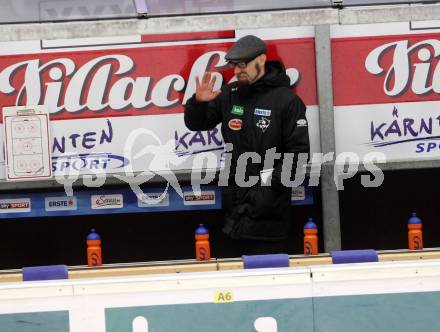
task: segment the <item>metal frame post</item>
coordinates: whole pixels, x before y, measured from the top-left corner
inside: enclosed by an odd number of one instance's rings
[[[330,25],[319,25],[315,27],[315,41],[317,80],[317,85],[319,104],[320,136],[321,152],[324,154],[331,152],[335,152],[335,139],[334,122],[333,99],[331,58]],[[339,196],[334,179],[334,161],[322,164],[321,179],[322,209],[323,216],[324,238],[324,247],[326,252],[341,249],[341,236],[340,225],[339,202]]]

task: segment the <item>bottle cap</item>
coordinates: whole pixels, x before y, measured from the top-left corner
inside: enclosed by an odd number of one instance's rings
[[[304,225],[304,229],[317,229],[317,225],[314,223],[312,218],[308,218],[308,220],[306,224]]]
[[[197,229],[196,228],[195,235],[209,235],[208,229],[202,224],[201,223]]]
[[[88,234],[87,239],[88,240],[101,240],[100,236],[98,235],[100,234],[97,234],[95,229],[91,229],[91,232]]]
[[[422,222],[420,218],[418,217],[417,216],[415,212],[413,212],[411,217],[409,218],[408,223],[409,224],[422,224]]]

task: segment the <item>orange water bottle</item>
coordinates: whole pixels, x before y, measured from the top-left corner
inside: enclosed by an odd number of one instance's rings
[[[87,237],[87,254],[88,266],[98,266],[102,265],[102,259],[101,240],[100,235],[96,233],[95,229],[91,229],[90,233]]]
[[[195,235],[196,242],[195,244],[196,256],[196,260],[210,260],[210,250],[209,233],[206,227],[202,224],[201,223],[197,229],[196,228]]]
[[[317,237],[318,232],[317,225],[314,223],[312,218],[309,218],[307,222],[304,226],[304,255],[317,255],[318,253],[318,235]]]
[[[408,241],[409,249],[412,250],[416,250],[423,249],[423,242],[422,223],[421,219],[417,217],[416,213],[413,212],[411,217],[408,221]]]

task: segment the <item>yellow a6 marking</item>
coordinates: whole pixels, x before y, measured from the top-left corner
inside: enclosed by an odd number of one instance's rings
[[[224,290],[214,291],[214,302],[217,303],[222,303],[233,302],[234,300],[233,291]]]

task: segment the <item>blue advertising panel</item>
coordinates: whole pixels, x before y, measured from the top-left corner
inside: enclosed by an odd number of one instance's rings
[[[204,210],[221,209],[222,205],[221,198],[221,186],[201,186],[201,192],[196,195],[191,186],[181,186],[183,198],[171,186],[151,187],[143,189],[144,193],[140,200],[131,189],[122,188],[79,191],[74,191],[73,196],[68,196],[63,192],[34,192],[15,194],[0,194],[0,219],[36,217],[64,216],[131,213],[154,212]],[[309,187],[297,187],[292,192],[292,205],[313,205],[313,189]]]

